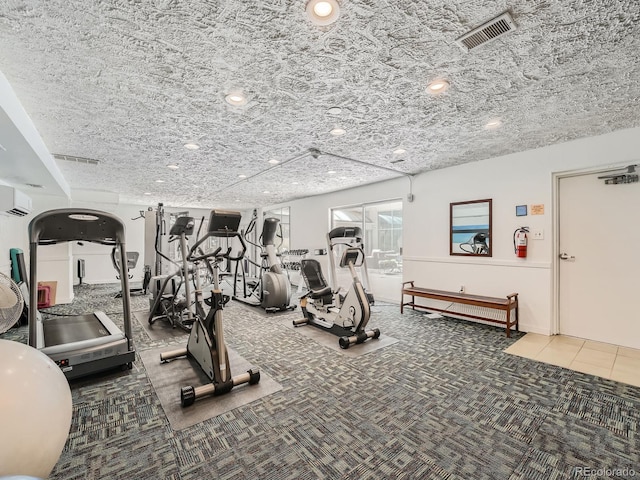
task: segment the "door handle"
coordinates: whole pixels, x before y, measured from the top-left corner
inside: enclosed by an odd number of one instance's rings
[[[570,256],[566,253],[561,253],[559,256],[560,259],[565,260],[575,260],[575,256]]]

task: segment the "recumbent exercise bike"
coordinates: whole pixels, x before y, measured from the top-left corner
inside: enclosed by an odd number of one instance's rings
[[[301,297],[301,308],[305,318],[292,321],[294,326],[309,324],[325,330],[340,337],[339,344],[341,348],[346,349],[355,344],[361,344],[370,338],[377,339],[380,335],[379,329],[365,330],[370,317],[370,303],[364,288],[357,275],[355,268],[361,266],[364,261],[364,253],[360,248],[351,247],[344,249],[339,266],[343,268],[348,267],[352,278],[352,284],[346,295],[342,297],[338,291],[334,292],[323,276],[319,262],[314,259],[301,259],[301,274],[309,291]]]

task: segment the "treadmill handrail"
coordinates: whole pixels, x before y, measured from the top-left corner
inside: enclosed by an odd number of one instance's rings
[[[124,330],[129,350],[133,351],[129,281],[126,268],[127,260],[124,224],[119,217],[110,213],[91,209],[73,208],[64,208],[46,211],[36,216],[29,224],[28,228],[30,244],[30,282],[31,288],[29,294],[31,308],[28,309],[29,323],[29,345],[36,348],[37,340],[37,287],[37,255],[38,245],[44,245],[77,241],[88,241],[117,247],[120,255],[119,263],[124,321]]]
[[[75,241],[85,241],[109,245],[114,245],[125,243],[125,227],[121,220],[116,216],[110,213],[91,209],[67,208],[46,211],[36,216],[29,224],[29,235],[30,243],[37,243],[41,245],[45,245]]]

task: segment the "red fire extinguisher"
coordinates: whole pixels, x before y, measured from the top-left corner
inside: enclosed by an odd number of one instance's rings
[[[527,254],[527,234],[530,230],[526,227],[521,227],[514,231],[513,240],[514,246],[514,250],[518,258],[526,258]]]

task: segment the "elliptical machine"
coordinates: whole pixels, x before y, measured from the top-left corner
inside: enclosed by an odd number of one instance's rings
[[[379,329],[365,330],[367,324],[370,318],[370,303],[364,288],[357,275],[356,268],[362,266],[364,261],[364,253],[362,249],[355,247],[348,247],[343,250],[339,266],[349,268],[352,280],[352,285],[344,297],[338,290],[334,291],[324,278],[321,267],[318,261],[314,259],[301,259],[301,273],[308,289],[307,293],[301,297],[301,308],[305,318],[292,321],[294,326],[309,324],[328,331],[340,337],[339,344],[341,348],[346,349],[352,345],[362,343],[370,338],[377,339],[380,335]]]
[[[152,297],[150,301],[150,309],[148,321],[151,325],[160,319],[168,321],[173,328],[178,327],[188,332],[192,330],[193,318],[188,313],[190,312],[191,298],[189,286],[189,266],[186,258],[188,251],[187,238],[193,234],[195,222],[193,217],[185,216],[179,216],[171,228],[169,243],[179,238],[182,258],[182,266],[167,257],[164,257],[177,267],[173,273],[152,277],[151,282]],[[185,284],[185,298],[179,295],[181,287]],[[198,278],[197,270],[192,274]]]
[[[233,299],[251,306],[260,306],[268,312],[273,312],[296,309],[297,305],[290,305],[291,299],[291,286],[288,276],[284,272],[277,256],[275,242],[279,226],[279,220],[275,218],[265,218],[261,238],[262,244],[253,243],[247,237],[256,227],[257,214],[254,210],[254,216],[244,234],[245,240],[260,250],[261,264],[246,258],[241,262],[236,262],[233,295]],[[260,273],[253,285],[249,286],[245,262],[259,269]],[[242,294],[238,295],[237,288],[240,280],[242,287]]]
[[[260,381],[260,371],[256,368],[251,368],[242,374],[232,377],[226,345],[224,341],[223,320],[223,308],[230,298],[222,293],[219,284],[219,263],[225,260],[241,261],[247,248],[238,230],[241,217],[240,212],[217,210],[211,210],[208,232],[192,246],[187,255],[183,255],[183,269],[187,272],[191,262],[197,271],[198,264],[203,261],[211,263],[213,268],[213,288],[210,299],[204,300],[201,288],[199,275],[195,274],[195,312],[188,305],[187,310],[193,326],[191,330],[186,348],[162,353],[159,360],[163,363],[178,357],[191,357],[197,362],[202,370],[211,380],[210,384],[199,386],[185,386],[181,388],[181,406],[186,407],[192,405],[198,398],[209,395],[221,395],[229,392],[233,387],[246,383],[253,385]],[[235,257],[231,255],[232,247],[228,247],[223,254],[221,246],[209,253],[203,253],[199,248],[209,237],[225,238],[230,239],[237,236],[242,246],[241,252]],[[191,294],[189,282],[185,282],[187,299]],[[211,308],[205,313],[205,304]]]

